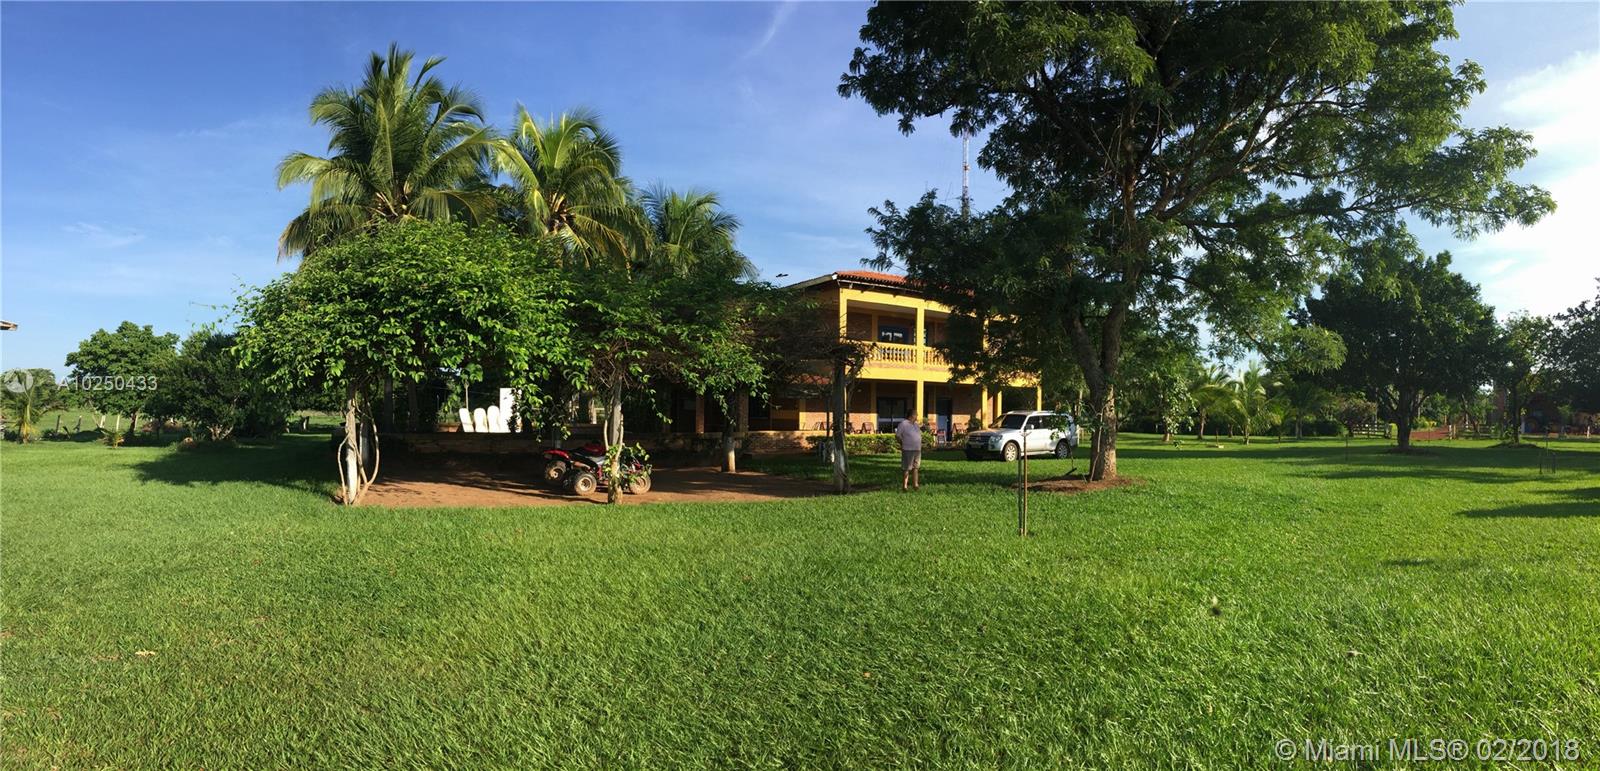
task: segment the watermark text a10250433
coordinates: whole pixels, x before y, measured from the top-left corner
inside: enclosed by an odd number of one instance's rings
[[[49,384],[61,389],[94,392],[123,391],[156,391],[159,386],[159,377],[155,375],[83,375],[56,381],[50,380]],[[21,393],[35,387],[38,381],[33,372],[28,370],[9,370],[0,375],[0,388],[15,393]]]

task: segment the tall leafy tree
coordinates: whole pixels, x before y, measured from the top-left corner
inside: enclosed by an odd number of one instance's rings
[[[278,187],[307,182],[311,187],[309,206],[286,226],[279,239],[279,258],[309,254],[347,235],[380,223],[411,219],[484,221],[492,216],[494,200],[486,184],[488,166],[495,139],[475,95],[459,86],[448,86],[431,72],[445,60],[435,56],[414,67],[414,54],[391,44],[386,56],[372,52],[361,84],[356,88],[331,87],[314,96],[310,108],[311,121],[332,131],[326,157],[294,151],[278,167]]]
[[[1342,366],[1328,374],[1334,384],[1363,393],[1380,405],[1386,418],[1396,423],[1399,449],[1409,450],[1411,428],[1423,400],[1432,393],[1460,398],[1489,380],[1498,354],[1493,310],[1481,303],[1478,288],[1450,269],[1449,254],[1423,257],[1412,239],[1396,231],[1353,249],[1349,266],[1326,281],[1321,297],[1306,301],[1310,321],[1340,335],[1347,349]]]
[[[1265,347],[1286,331],[1285,317],[1343,241],[1358,240],[1409,214],[1467,237],[1514,222],[1532,223],[1554,206],[1544,190],[1512,183],[1507,176],[1534,155],[1528,134],[1507,128],[1469,129],[1460,118],[1471,97],[1486,87],[1477,64],[1454,64],[1434,46],[1456,35],[1449,6],[1435,3],[883,3],[870,10],[840,92],[861,98],[909,132],[921,117],[946,116],[953,134],[988,137],[977,159],[1012,191],[1000,208],[966,217],[930,196],[905,211],[887,204],[878,221],[880,263],[898,261],[938,299],[966,314],[1019,319],[1021,364],[978,350],[973,358],[989,369],[1047,366],[1054,356],[1079,365],[1096,414],[1095,475],[1115,476],[1115,395],[1121,376],[1124,331],[1132,318],[1158,316],[1166,299],[1181,298],[1202,307],[1218,336]]]
[[[590,290],[575,318],[581,335],[588,387],[605,401],[603,435],[608,449],[625,443],[623,400],[630,393],[649,392],[657,382],[675,382],[718,399],[756,387],[762,382],[762,369],[751,335],[756,307],[744,301],[748,294],[738,281],[751,272],[748,260],[734,246],[738,220],[722,210],[713,194],[697,192],[681,193],[658,187],[640,197],[639,221],[647,224],[625,263],[590,271],[586,285]],[[610,479],[619,479],[620,454],[608,453]],[[608,499],[615,503],[621,491],[615,483],[609,487]]]
[[[1548,318],[1519,313],[1510,316],[1499,327],[1496,345],[1485,353],[1493,359],[1487,363],[1495,383],[1504,394],[1506,428],[1512,444],[1519,444],[1524,413],[1534,394],[1549,391],[1552,381],[1549,363],[1554,333],[1553,325]]]
[[[184,420],[192,436],[215,441],[237,436],[269,436],[281,432],[290,412],[288,399],[274,393],[261,381],[260,374],[243,368],[234,349],[237,336],[206,328],[194,332],[183,342],[181,350],[162,375],[162,385],[149,407],[156,414]]]
[[[539,237],[550,236],[562,244],[566,255],[586,265],[596,261],[625,264],[632,252],[641,248],[644,225],[639,208],[632,199],[632,185],[622,174],[622,156],[617,140],[600,126],[597,116],[586,110],[565,113],[550,121],[541,121],[519,108],[511,133],[494,144],[496,166],[507,176],[510,205],[507,218],[520,232]]]
[[[264,384],[287,396],[332,385],[342,391],[345,426],[338,461],[344,503],[357,504],[377,473],[372,406],[383,382],[416,383],[444,371],[479,381],[488,366],[509,374],[508,386],[521,389],[524,402],[537,405],[547,394],[538,387],[556,374],[577,367],[577,342],[567,314],[577,293],[560,272],[552,248],[492,227],[466,229],[462,224],[412,221],[381,226],[326,248],[299,269],[239,299],[237,311],[243,322],[236,345],[241,364],[261,373]]]
[[[129,416],[135,431],[141,415],[159,387],[162,374],[168,370],[177,353],[178,335],[173,333],[157,334],[150,325],[141,326],[125,320],[114,331],[98,330],[80,343],[77,349],[66,357],[66,364],[72,368],[72,376],[84,402],[103,415]]]
[[[1595,299],[1583,302],[1554,317],[1555,324],[1549,345],[1550,367],[1554,386],[1560,397],[1577,409],[1600,414],[1600,290]]]

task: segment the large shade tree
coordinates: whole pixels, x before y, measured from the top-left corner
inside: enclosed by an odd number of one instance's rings
[[[288,396],[327,386],[337,387],[343,394],[344,432],[339,458],[343,503],[356,504],[377,475],[372,406],[383,382],[417,383],[442,371],[479,381],[488,367],[508,374],[507,386],[521,389],[521,402],[536,406],[547,394],[538,386],[577,366],[573,327],[567,315],[577,293],[558,269],[553,249],[494,227],[464,228],[461,224],[412,221],[383,226],[327,247],[297,270],[241,298],[237,311],[243,322],[236,347],[242,365],[260,373],[264,384]]]
[[[1218,336],[1270,347],[1294,304],[1343,241],[1358,240],[1408,214],[1467,237],[1514,222],[1533,222],[1554,206],[1545,191],[1512,183],[1507,176],[1534,155],[1528,134],[1507,128],[1468,129],[1460,117],[1473,95],[1486,87],[1477,64],[1453,64],[1435,45],[1456,36],[1449,6],[1430,3],[977,3],[883,3],[870,10],[840,92],[863,99],[909,132],[920,118],[943,116],[954,134],[985,137],[978,161],[1009,186],[1011,194],[999,208],[967,217],[929,196],[906,211],[886,205],[879,223],[880,262],[899,262],[938,299],[963,313],[1020,320],[1022,366],[1046,366],[1057,356],[1077,363],[1090,393],[1096,476],[1116,475],[1116,395],[1129,319],[1156,314],[1171,297],[1187,298],[1202,308]],[[1020,366],[978,350],[971,355],[984,367]]]
[[[1347,351],[1342,366],[1326,374],[1329,381],[1343,388],[1363,393],[1381,407],[1385,416],[1396,424],[1398,448],[1409,450],[1411,427],[1424,400],[1433,393],[1456,397],[1472,392],[1492,377],[1499,355],[1493,311],[1481,302],[1478,288],[1450,269],[1448,253],[1429,258],[1422,256],[1413,240],[1400,233],[1390,233],[1354,249],[1348,266],[1328,279],[1320,296],[1305,302],[1310,322],[1341,335]]]
[[[161,379],[177,356],[178,335],[174,333],[155,334],[151,325],[142,326],[125,320],[114,330],[100,329],[81,342],[76,350],[66,356],[66,364],[72,368],[72,376],[82,402],[100,414],[102,425],[106,416],[124,416],[128,416],[135,432],[141,415],[156,394]]]
[[[311,121],[332,131],[326,157],[298,151],[287,155],[278,166],[279,189],[298,183],[310,184],[310,204],[284,228],[279,241],[279,258],[310,254],[349,234],[380,223],[412,219],[480,222],[492,217],[494,200],[485,181],[495,136],[482,122],[483,112],[474,94],[458,86],[448,86],[431,72],[445,59],[435,56],[414,67],[414,54],[391,45],[386,56],[372,52],[361,84],[355,88],[331,87],[314,96],[310,108]]]

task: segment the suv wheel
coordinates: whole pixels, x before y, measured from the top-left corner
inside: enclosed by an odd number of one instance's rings
[[[1020,455],[1020,449],[1017,443],[1013,442],[1008,442],[1004,447],[1002,453],[1003,460],[1007,462],[1013,462],[1017,461]]]
[[[1065,459],[1069,457],[1071,453],[1071,448],[1069,442],[1063,439],[1058,442],[1053,453],[1057,459]]]

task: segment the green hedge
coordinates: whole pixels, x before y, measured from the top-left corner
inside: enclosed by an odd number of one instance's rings
[[[899,452],[898,440],[894,434],[874,433],[876,434],[846,434],[845,439],[846,455],[877,454]],[[936,437],[931,431],[923,430],[922,434],[923,448],[930,449],[938,445]],[[820,444],[826,444],[831,441],[831,437],[824,435],[807,436],[807,440],[813,448]]]

